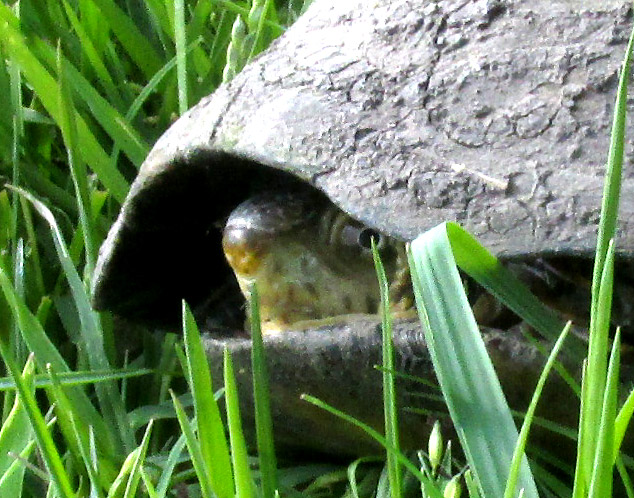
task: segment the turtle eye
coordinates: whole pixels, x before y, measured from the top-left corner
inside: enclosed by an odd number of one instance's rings
[[[373,238],[377,249],[381,249],[383,245],[383,239],[380,234],[376,231],[369,228],[365,228],[360,231],[358,237],[358,245],[362,248],[367,250],[371,250],[371,242]]]
[[[355,226],[357,225],[349,224],[341,228],[338,239],[341,244],[345,246],[358,248],[365,252],[369,252],[371,249],[371,242],[373,238],[376,245],[379,250],[381,250],[385,244],[384,238],[376,231],[370,228]]]

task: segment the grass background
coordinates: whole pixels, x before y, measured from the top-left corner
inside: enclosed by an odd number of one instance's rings
[[[121,0],[4,0],[0,7],[0,108],[6,110],[0,130],[0,347],[8,378],[3,380],[2,428],[0,432],[0,496],[206,496],[320,496],[402,496],[408,492],[421,496],[456,496],[459,481],[471,496],[516,496],[519,481],[525,496],[537,496],[533,475],[521,455],[526,425],[514,458],[498,458],[503,453],[477,446],[477,436],[460,431],[460,395],[451,396],[456,383],[443,379],[474,379],[472,371],[459,369],[465,361],[447,362],[441,348],[451,346],[453,328],[468,329],[469,351],[483,350],[471,315],[448,304],[462,298],[456,264],[512,305],[517,296],[494,283],[509,280],[486,251],[467,259],[463,254],[473,251],[473,242],[455,226],[445,225],[413,246],[411,257],[420,315],[433,356],[440,381],[469,460],[469,470],[459,475],[436,432],[427,451],[406,457],[398,451],[398,423],[394,411],[390,317],[383,317],[386,434],[371,433],[386,446],[387,465],[362,458],[346,467],[335,465],[289,465],[275,461],[266,407],[259,415],[259,460],[247,454],[241,430],[230,356],[225,360],[225,389],[214,394],[195,322],[184,305],[184,341],[169,335],[161,342],[140,331],[143,345],[114,336],[112,317],[92,311],[87,293],[98,249],[121,204],[138,169],[154,141],[184,111],[237,72],[300,15],[308,2],[147,0],[140,2]],[[624,460],[615,457],[634,405],[630,398],[619,412],[617,404],[619,357],[618,338],[611,352],[607,336],[614,250],[611,244],[618,205],[626,78],[619,95],[593,291],[593,321],[587,367],[582,389],[584,407],[573,490],[545,473],[541,490],[547,496],[610,496],[614,464],[627,482]],[[470,389],[482,389],[479,400],[508,411],[492,377],[477,379]],[[494,420],[487,438],[513,450],[518,439],[509,411],[504,435]],[[227,399],[228,438],[216,400],[222,394]],[[266,406],[266,377],[260,366],[259,375],[260,406]],[[538,303],[526,312],[529,319],[541,316]],[[261,348],[256,347],[255,365],[264,365]]]

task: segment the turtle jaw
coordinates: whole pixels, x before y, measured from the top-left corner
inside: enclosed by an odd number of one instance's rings
[[[378,313],[380,300],[379,288],[371,266],[364,271],[355,270],[343,273],[313,246],[308,246],[300,240],[292,240],[284,237],[268,246],[268,252],[251,253],[240,257],[242,261],[257,261],[257,263],[239,266],[231,263],[236,259],[230,248],[227,258],[234,271],[238,283],[247,303],[252,303],[251,286],[256,283],[258,289],[260,318],[264,334],[317,327],[324,324],[344,321],[351,315],[372,315]]]

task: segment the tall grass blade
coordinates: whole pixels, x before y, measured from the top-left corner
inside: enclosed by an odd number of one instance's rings
[[[585,455],[583,432],[583,427],[586,425],[584,420],[587,415],[588,411],[584,406],[588,397],[587,392],[588,388],[587,371],[587,359],[582,362],[582,373],[581,392],[579,414],[579,433],[577,443],[577,456],[575,464],[574,482],[572,498],[585,498],[589,490],[590,474],[587,474],[587,464],[585,458],[593,458],[594,454]]]
[[[264,498],[274,498],[278,488],[277,477],[277,464],[274,443],[269,393],[268,370],[262,337],[259,307],[259,297],[256,285],[252,284],[249,290],[251,297],[249,313],[250,317],[252,341],[252,364],[256,428],[256,435],[261,478],[262,494]]]
[[[511,498],[515,495],[522,457],[524,453],[526,444],[536,408],[544,386],[558,354],[573,324],[569,321],[554,346],[543,369],[526,413],[513,456],[511,464],[511,469],[507,480],[504,498]]]
[[[612,496],[614,459],[614,423],[617,408],[618,398],[620,363],[620,330],[617,330],[614,341],[610,358],[607,375],[607,383],[605,388],[596,446],[593,470],[590,487],[589,498],[599,498]],[[605,261],[609,265],[611,248]]]
[[[107,20],[108,24],[131,58],[142,71],[148,80],[159,68],[161,64],[161,58],[160,57],[144,35],[137,27],[132,19],[112,0],[93,0],[93,3],[98,7],[101,12],[103,20]]]
[[[616,233],[621,183],[627,104],[627,88],[630,71],[634,34],[634,28],[631,33],[621,70],[615,106],[612,130],[606,172],[593,275],[590,329],[590,343],[588,353],[587,381],[588,385],[583,402],[579,438],[579,450],[577,458],[578,471],[575,481],[574,497],[582,497],[589,484],[588,480],[593,473],[593,466],[597,443],[597,433],[596,428],[600,422],[605,388],[608,332],[612,293],[612,279],[614,251],[613,243]]]
[[[99,458],[97,451],[92,452],[90,448],[90,441],[91,427],[75,415],[79,413],[65,393],[60,380],[51,365],[47,365],[47,369],[50,380],[50,399],[54,400],[55,411],[58,423],[70,453],[77,462],[83,462],[89,479],[91,488],[94,488],[90,496],[101,496],[100,489],[108,489],[115,475],[109,475],[109,465],[105,459]]]
[[[42,45],[36,40],[29,44],[19,32],[17,20],[9,8],[0,2],[0,22],[4,22],[3,35],[0,40],[14,63],[19,65],[24,75],[37,93],[39,99],[51,116],[59,123],[60,114],[57,85],[53,77],[34,55],[34,48]],[[121,173],[111,165],[105,152],[83,119],[77,118],[77,125],[78,140],[81,144],[82,156],[87,164],[93,169],[113,197],[122,203],[125,198],[129,187],[127,182]]]
[[[156,489],[156,498],[165,498],[169,490],[169,486],[172,480],[174,470],[178,464],[182,453],[187,443],[185,435],[181,433],[181,435],[171,449],[163,466],[163,470]]]
[[[177,65],[178,96],[179,104],[179,114],[181,115],[185,113],[189,106],[188,101],[187,63],[186,42],[185,12],[184,0],[174,0],[174,9],[175,13],[174,18],[175,42]]]
[[[58,44],[57,57],[57,66],[60,116],[59,123],[66,148],[71,175],[75,189],[80,222],[84,239],[84,245],[86,256],[86,275],[91,279],[96,259],[97,243],[94,236],[94,230],[88,183],[87,171],[81,157],[77,152],[78,145],[75,115],[76,111],[70,93],[66,84],[67,76],[64,70],[63,58]]]
[[[252,498],[254,494],[253,482],[249,466],[246,444],[243,433],[240,415],[238,390],[237,389],[232,360],[229,350],[225,347],[224,354],[224,373],[227,422],[230,438],[232,463],[235,482],[235,498]]]
[[[634,27],[629,39],[621,69],[614,112],[602,202],[600,219],[597,238],[597,246],[594,264],[594,270],[592,288],[592,308],[591,318],[596,315],[601,278],[610,242],[615,237],[618,218],[624,148],[624,142],[626,122],[628,86],[630,75],[631,60],[634,43]]]
[[[503,497],[518,435],[513,419],[469,304],[456,264],[455,252],[464,258],[468,252],[459,243],[473,239],[455,224],[444,223],[420,236],[410,245],[410,265],[416,301],[427,344],[441,388],[470,465],[485,497]],[[524,457],[520,471],[518,485],[525,490],[525,497],[538,498],[537,489],[527,462]]]
[[[58,225],[50,210],[41,202],[30,194],[20,189],[16,189],[23,197],[27,198],[49,225],[58,258],[62,266],[78,311],[81,325],[80,330],[85,349],[91,368],[102,370],[111,370],[110,364],[105,352],[103,341],[103,334],[98,314],[92,309],[86,288],[78,274]],[[117,391],[114,383],[99,383],[95,387],[100,404],[101,411],[106,415],[104,419],[109,425],[110,431],[126,449],[134,446],[134,439],[123,403]],[[58,368],[61,372],[66,369]]]
[[[184,340],[187,357],[188,371],[188,382],[193,395],[197,424],[197,432],[202,458],[203,472],[209,476],[210,482],[215,495],[219,498],[232,498],[234,491],[234,484],[231,467],[231,460],[223,423],[218,405],[214,398],[210,371],[208,361],[201,341],[200,334],[193,315],[187,304],[183,302],[182,308]]]
[[[392,333],[392,319],[390,311],[390,305],[389,286],[385,270],[380,258],[374,239],[371,242],[373,258],[379,284],[381,300],[382,341],[383,391],[385,435],[387,442],[399,452],[399,446],[398,413],[395,382],[393,373],[396,369],[394,357],[394,351]],[[391,452],[387,452],[387,464],[391,495],[392,498],[399,498],[402,494],[402,486],[401,469],[398,461]]]
[[[24,406],[34,432],[40,450],[58,496],[65,498],[74,498],[75,495],[60,455],[54,442],[53,437],[40,411],[33,391],[22,376],[9,348],[7,343],[3,338],[0,342],[0,354],[16,385],[20,400]]]
[[[123,498],[135,498],[141,474],[142,465],[145,460],[154,422],[151,420],[146,429],[141,445],[138,447],[131,471],[128,480]]]
[[[178,421],[186,441],[192,464],[196,473],[201,489],[201,493],[204,498],[215,498],[215,494],[213,491],[212,478],[207,469],[207,465],[204,460],[200,442],[196,438],[193,423],[189,421],[182,405],[171,389],[170,392],[175,409]]]
[[[587,387],[584,393],[583,413],[579,430],[579,452],[576,458],[580,459],[582,471],[580,476],[585,482],[584,488],[588,488],[589,480],[594,473],[595,466],[594,462],[597,449],[599,433],[597,429],[601,423],[606,385],[606,370],[608,363],[608,348],[614,273],[614,263],[615,251],[613,241],[611,241],[604,259],[604,266],[600,276],[600,283],[598,287],[593,287],[593,291],[599,293],[594,299],[597,304],[592,311],[590,327],[590,341],[588,353],[588,358],[584,381]]]
[[[23,403],[19,397],[15,397],[13,405],[0,430],[0,475],[2,479],[0,483],[0,496],[11,496],[11,490],[21,490],[24,471],[23,465],[20,469],[12,469],[16,459],[10,455],[19,455],[28,447],[33,437],[33,433],[28,416]],[[26,363],[22,373],[25,386],[32,391],[34,387],[34,364],[32,356]]]

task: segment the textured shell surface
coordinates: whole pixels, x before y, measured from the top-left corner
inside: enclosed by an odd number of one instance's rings
[[[509,256],[538,253],[591,255],[595,243],[616,86],[631,21],[630,3],[621,0],[583,2],[528,0],[499,1],[481,0],[378,0],[369,4],[364,1],[316,0],[304,15],[266,52],[246,67],[230,84],[222,86],[180,118],[156,144],[146,160],[102,252],[96,278],[95,301],[101,307],[135,309],[147,301],[174,308],[183,297],[198,300],[204,291],[184,276],[194,272],[208,283],[224,275],[214,226],[239,202],[270,183],[288,181],[281,171],[312,185],[361,222],[407,240],[445,220],[458,221],[498,255]],[[628,255],[634,248],[634,177],[629,163],[624,165],[619,250]],[[626,142],[626,154],[632,151],[632,142]]]

